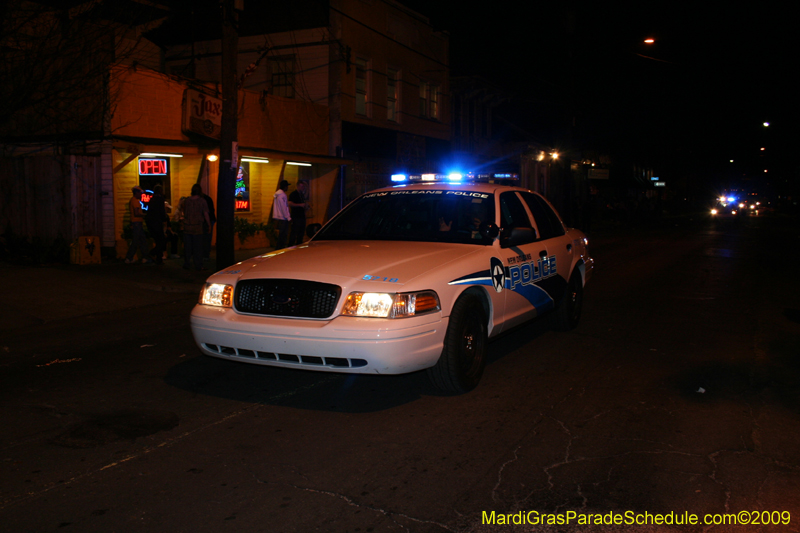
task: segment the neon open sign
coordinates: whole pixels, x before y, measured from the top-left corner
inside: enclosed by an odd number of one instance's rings
[[[139,175],[167,175],[167,159],[145,159],[139,158]]]

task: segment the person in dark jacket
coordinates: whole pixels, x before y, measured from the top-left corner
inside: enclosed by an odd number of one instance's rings
[[[191,196],[185,199],[183,206],[184,220],[183,224],[185,257],[183,269],[189,269],[193,266],[198,271],[203,269],[203,238],[205,228],[211,226],[207,203],[203,197],[202,187],[198,184],[193,184],[191,191]]]
[[[290,209],[291,219],[291,228],[288,242],[288,246],[292,246],[302,244],[304,236],[306,224],[306,210],[308,209],[307,186],[307,181],[299,181],[295,190],[288,197],[288,205]]]
[[[157,184],[153,189],[153,195],[148,204],[148,208],[145,216],[145,220],[148,230],[154,241],[154,248],[150,253],[154,256],[153,259],[156,264],[163,264],[163,253],[166,248],[166,238],[164,230],[164,226],[169,220],[166,213],[165,200],[163,193],[163,187]]]
[[[210,259],[210,253],[212,240],[213,230],[216,220],[214,204],[213,199],[207,194],[203,193],[202,196],[205,200],[208,206],[209,219],[210,221],[209,226],[204,234],[203,241],[203,255],[204,259]],[[206,230],[205,226],[203,230]]]

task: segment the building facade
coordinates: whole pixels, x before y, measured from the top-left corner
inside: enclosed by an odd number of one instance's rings
[[[326,106],[328,116],[328,155],[353,161],[343,168],[335,202],[339,207],[362,192],[389,183],[391,174],[399,170],[418,171],[438,168],[448,152],[450,136],[449,35],[433,29],[427,18],[392,0],[329,0],[324,14],[309,15],[308,24],[295,23],[303,28],[262,34],[257,24],[239,36],[238,70],[243,90]],[[165,71],[174,74],[190,72],[199,80],[218,81],[221,70],[221,41],[217,39],[187,41],[173,33],[165,37]],[[260,18],[259,6],[247,6],[239,17]]]
[[[310,222],[323,222],[359,193],[384,184],[400,166],[413,171],[436,167],[434,159],[449,149],[448,35],[434,31],[426,19],[392,0],[332,0],[310,20],[292,19],[292,28],[265,34],[257,23],[239,37],[238,71],[239,77],[238,150],[240,165],[236,195],[236,217],[258,224],[270,221],[273,194],[280,179],[288,179],[291,191],[300,179],[308,180],[311,204]],[[58,136],[36,134],[22,137],[3,130],[0,182],[9,193],[0,203],[0,233],[12,232],[31,238],[72,240],[82,235],[99,235],[104,249],[119,251],[126,247],[127,205],[136,184],[147,190],[162,183],[169,203],[175,207],[196,182],[216,201],[221,97],[221,39],[186,39],[171,30],[158,34],[171,23],[184,26],[193,22],[176,13],[151,13],[146,25],[109,24],[115,31],[96,45],[112,49],[92,100],[104,102],[91,127],[78,128]],[[257,21],[261,3],[252,3],[239,13],[240,21]],[[61,205],[53,216],[45,209]]]

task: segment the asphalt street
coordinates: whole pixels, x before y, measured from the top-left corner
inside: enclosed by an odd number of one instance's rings
[[[615,228],[590,240],[598,271],[587,290],[583,320],[575,332],[555,333],[547,319],[537,320],[490,343],[491,358],[480,386],[467,395],[440,395],[427,384],[424,373],[405,376],[348,376],[259,367],[198,356],[188,329],[188,315],[204,275],[183,271],[179,263],[161,268],[135,265],[0,267],[11,284],[0,336],[1,356],[0,521],[8,531],[232,531],[327,532],[674,531],[800,531],[800,363],[800,288],[793,277],[800,250],[795,222],[771,218],[715,227],[702,220],[681,219],[642,229]],[[713,518],[743,514],[749,525],[676,525],[687,514]],[[578,519],[612,520],[632,516],[634,524],[578,526]],[[648,514],[670,516],[672,524],[635,524]],[[571,518],[570,524],[531,523],[544,516]]]

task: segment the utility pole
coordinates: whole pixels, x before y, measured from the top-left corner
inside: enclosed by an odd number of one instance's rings
[[[221,84],[223,104],[220,143],[220,159],[217,194],[217,212],[216,269],[221,270],[235,263],[234,246],[234,199],[235,181],[238,171],[238,74],[237,70],[238,48],[238,20],[235,0],[222,0],[222,47]]]

